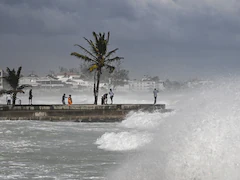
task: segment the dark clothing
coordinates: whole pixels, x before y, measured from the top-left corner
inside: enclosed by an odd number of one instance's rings
[[[32,99],[33,95],[32,94],[32,90],[30,90],[29,93],[29,99]]]
[[[62,104],[66,105],[65,104],[65,97],[66,99],[65,93],[62,97]]]
[[[29,92],[29,104],[33,105],[32,104],[32,99],[33,97],[32,92],[32,88]]]
[[[153,93],[154,97],[154,103],[155,105],[157,100],[157,96],[158,90],[157,89],[154,89]]]
[[[102,104],[107,104],[107,96],[108,94],[107,93],[103,95],[101,99],[101,104],[104,105]]]

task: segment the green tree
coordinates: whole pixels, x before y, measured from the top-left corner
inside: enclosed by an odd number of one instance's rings
[[[93,90],[94,96],[94,104],[97,104],[98,99],[99,87],[100,79],[102,72],[103,68],[105,68],[109,70],[109,74],[113,72],[115,68],[112,64],[114,62],[119,61],[124,58],[118,56],[112,57],[112,55],[119,49],[117,48],[111,51],[108,51],[109,40],[110,36],[110,32],[108,32],[107,37],[105,37],[105,33],[101,33],[97,34],[93,32],[94,41],[88,39],[84,37],[84,38],[90,46],[90,50],[88,50],[82,46],[77,44],[74,46],[77,46],[82,50],[84,51],[86,55],[81,54],[76,52],[72,52],[71,55],[76,57],[84,61],[89,63],[90,65],[88,69],[90,72],[94,72],[94,86]]]
[[[23,85],[19,86],[19,80],[21,77],[21,73],[22,67],[19,67],[17,71],[13,68],[12,70],[7,67],[6,71],[6,75],[3,77],[5,80],[9,85],[11,89],[9,90],[2,90],[0,91],[0,95],[5,94],[11,94],[12,96],[12,104],[14,108],[14,106],[17,98],[17,94],[20,93],[24,93],[23,89],[26,87],[32,87],[29,85]]]

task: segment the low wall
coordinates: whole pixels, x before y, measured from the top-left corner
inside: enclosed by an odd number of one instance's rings
[[[93,105],[85,104],[87,105],[80,104],[82,105],[73,105],[71,106],[65,105],[16,105],[12,110],[10,106],[0,106],[0,120],[34,120],[57,121],[64,121],[87,122],[118,122],[123,120],[127,114],[131,111],[136,111],[140,110],[145,111],[149,111],[149,112],[157,110],[161,112],[168,112],[172,110],[166,109],[164,104],[153,105],[151,104],[127,104],[105,105]]]

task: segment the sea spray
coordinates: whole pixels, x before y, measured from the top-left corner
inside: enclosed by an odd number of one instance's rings
[[[162,123],[163,119],[166,120],[168,116],[169,116],[175,113],[174,112],[168,113],[163,113],[156,111],[152,113],[140,111],[136,111],[138,112],[130,112],[127,116],[124,121],[119,124],[118,127],[120,128],[119,132],[106,132],[94,143],[98,145],[98,148],[110,151],[120,151],[135,150],[140,148],[146,145],[151,142],[153,138],[153,134],[150,129],[154,129]]]
[[[217,81],[209,86],[206,86],[193,92],[189,92],[182,96],[176,105],[176,114],[169,117],[152,131],[154,139],[146,146],[142,150],[138,155],[127,161],[119,167],[116,171],[109,173],[108,179],[123,180],[154,180],[158,179],[165,180],[225,180],[227,179],[236,180],[240,179],[240,92],[240,79],[236,78],[222,78],[221,81]]]
[[[97,145],[99,145],[98,148],[110,151],[120,151],[133,150],[143,146],[148,143],[151,142],[152,138],[151,134],[150,133],[136,132],[121,132],[117,133],[111,132],[110,133],[106,133],[101,136],[96,142]]]
[[[122,122],[120,125],[122,127],[136,129],[153,129],[160,125],[167,117],[174,114],[175,113],[174,111],[172,112],[160,113],[162,112],[156,111],[152,112],[152,113],[144,111],[138,111],[136,112],[130,112]]]

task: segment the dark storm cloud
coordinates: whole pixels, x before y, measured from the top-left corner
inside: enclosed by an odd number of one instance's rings
[[[10,1],[6,1],[0,2],[0,21],[3,26],[0,30],[1,33],[29,34],[29,33],[49,35],[68,34],[74,34],[78,33],[80,29],[93,29],[92,25],[93,26],[99,26],[100,23],[106,19],[110,19],[121,18],[131,20],[135,20],[134,14],[130,7],[125,4],[120,2],[116,3],[109,1],[104,0],[100,2],[101,1],[90,0],[92,1],[60,0],[50,0],[34,1],[24,0],[14,1]]]
[[[240,5],[238,0],[204,0],[200,1],[194,0],[123,0],[119,1],[115,0],[43,0],[36,1],[30,0],[2,0],[0,3],[0,21],[1,25],[0,32],[0,50],[3,61],[0,66],[10,66],[14,65],[16,57],[27,69],[44,70],[45,72],[49,68],[54,68],[55,63],[63,65],[71,66],[71,62],[78,63],[69,56],[69,52],[77,50],[72,45],[76,43],[85,45],[82,37],[91,38],[91,31],[104,32],[111,31],[111,47],[120,47],[119,53],[125,57],[125,65],[130,69],[133,74],[141,74],[149,66],[148,74],[158,73],[163,76],[187,76],[187,70],[190,76],[194,72],[201,77],[202,69],[197,67],[203,67],[210,72],[224,67],[228,67],[233,70],[240,65],[236,60],[240,54],[238,50],[240,46]],[[10,53],[10,50],[16,52],[15,54]],[[137,67],[139,71],[133,70]]]

